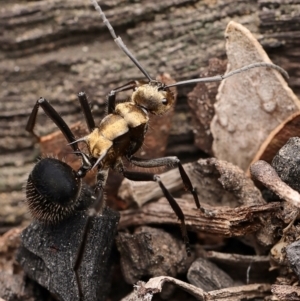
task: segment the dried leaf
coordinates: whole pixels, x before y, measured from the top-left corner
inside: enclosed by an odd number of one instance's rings
[[[298,98],[287,85],[282,76],[276,70],[261,67],[252,69],[227,79],[221,83],[215,107],[216,113],[211,124],[211,129],[214,139],[213,146],[213,150],[216,157],[233,163],[246,170],[260,147],[271,131],[275,128],[293,113],[299,111],[300,105]],[[228,65],[227,72],[234,70],[255,62],[271,62],[264,50],[248,29],[238,23],[231,21],[228,25],[225,34],[227,41],[226,45],[228,60]]]

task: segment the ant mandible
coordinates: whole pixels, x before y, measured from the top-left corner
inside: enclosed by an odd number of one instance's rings
[[[168,85],[153,79],[151,77],[125,45],[120,37],[117,37],[113,28],[96,0],[90,0],[100,15],[103,21],[117,45],[132,61],[147,78],[148,82],[132,81],[108,93],[107,116],[96,126],[85,92],[80,92],[78,96],[85,118],[89,132],[87,136],[76,139],[69,127],[62,118],[46,99],[40,98],[36,103],[31,113],[26,127],[27,131],[38,137],[34,132],[34,128],[39,108],[40,106],[57,126],[63,134],[76,155],[81,158],[81,166],[76,172],[67,164],[59,160],[51,158],[44,158],[37,163],[29,176],[26,188],[27,203],[34,218],[46,223],[57,223],[74,213],[80,206],[80,196],[82,189],[82,180],[90,170],[97,169],[95,191],[95,196],[89,205],[88,216],[82,239],[73,267],[76,277],[80,299],[83,295],[79,279],[78,270],[82,261],[85,246],[92,218],[101,213],[105,206],[104,202],[103,191],[110,168],[120,172],[125,178],[135,181],[156,181],[180,221],[182,234],[187,254],[190,255],[189,241],[183,212],[176,201],[163,184],[159,176],[153,173],[130,171],[126,170],[121,159],[125,158],[132,164],[143,168],[167,166],[177,166],[186,190],[192,194],[197,208],[208,215],[210,213],[201,206],[197,193],[191,182],[180,161],[177,157],[165,157],[153,159],[144,159],[133,156],[142,147],[148,127],[148,114],[163,115],[174,105],[174,96],[170,89],[171,87],[202,82],[211,82],[220,81],[234,75],[256,67],[270,67],[280,72],[287,78],[287,73],[279,66],[269,63],[262,62],[251,64],[223,75],[183,81]],[[116,103],[116,94],[128,90],[134,90],[128,102]],[[77,144],[83,142],[87,145],[88,153],[82,152]]]

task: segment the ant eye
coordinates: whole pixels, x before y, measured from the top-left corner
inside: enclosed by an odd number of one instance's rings
[[[167,105],[168,103],[167,99],[165,98],[163,99],[161,100],[163,101],[161,101],[163,105]]]

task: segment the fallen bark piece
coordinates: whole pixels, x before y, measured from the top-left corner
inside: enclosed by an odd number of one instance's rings
[[[224,190],[229,191],[236,197],[240,204],[251,206],[252,205],[257,205],[266,203],[262,197],[261,193],[253,183],[253,181],[247,177],[243,171],[237,166],[225,161],[219,160],[212,158],[207,160],[208,163],[216,168],[220,175],[220,178],[217,179],[221,183]]]
[[[234,286],[234,280],[227,274],[215,264],[204,258],[199,258],[193,262],[189,269],[187,274],[187,278],[190,283],[206,292]]]
[[[272,293],[279,299],[277,300],[288,301],[299,301],[300,299],[300,288],[299,286],[281,285],[272,285],[271,288]]]
[[[186,273],[194,257],[187,257],[185,247],[180,236],[175,237],[163,230],[144,226],[136,229],[134,234],[124,233],[120,232],[117,237],[116,241],[120,256],[121,267],[125,281],[130,284],[136,283],[137,281],[146,277],[153,277],[163,275],[175,277],[176,275]]]
[[[23,231],[21,239],[22,245],[17,255],[17,259],[27,275],[54,294],[58,300],[67,301],[71,301],[79,299],[75,274],[73,269],[78,250],[82,239],[83,229],[86,224],[87,214],[80,212],[72,217],[56,225],[45,225],[35,221]],[[79,275],[83,293],[83,297],[82,301],[96,301],[105,300],[110,288],[111,251],[117,228],[119,214],[108,208],[103,211],[102,216],[98,216],[93,219],[91,228],[88,234],[88,239],[84,250],[82,262],[79,268]]]
[[[236,207],[242,204],[247,205],[264,204],[265,202],[262,197],[261,192],[256,188],[251,179],[248,178],[240,168],[228,162],[213,158],[209,159],[201,159],[196,162],[185,164],[183,165],[192,183],[197,190],[200,202],[212,206],[225,206]],[[117,195],[129,203],[134,202],[141,206],[147,202],[163,196],[162,191],[157,183],[153,182],[135,182],[124,179]],[[176,168],[160,175],[162,181],[171,193],[183,191],[183,184],[178,169]]]
[[[300,194],[288,185],[282,181],[278,175],[275,170],[271,165],[264,161],[261,160],[251,165],[250,170],[252,177],[262,183],[266,187],[271,190],[282,199],[290,203],[300,209]]]
[[[288,117],[299,110],[300,104],[299,100],[289,87],[279,72],[269,68],[255,68],[227,79],[221,83],[215,106],[215,115],[211,124],[211,130],[214,138],[213,145],[213,150],[214,154],[217,158],[231,162],[239,166],[242,170],[246,171],[252,160],[262,144],[271,132],[273,130]],[[225,32],[228,63],[227,72],[234,70],[255,62],[271,62],[264,50],[248,29],[232,20],[228,25]]]
[[[225,301],[235,301],[251,299],[262,298],[270,294],[271,285],[267,284],[254,284],[229,288],[207,292],[205,292],[201,289],[189,284],[171,277],[161,276],[162,277],[151,278],[147,283],[139,281],[135,287],[135,291],[129,296],[121,300],[124,301],[152,301],[153,295],[162,292],[164,283],[171,283],[183,290],[194,296],[197,300],[208,301],[212,300]]]
[[[219,290],[215,291],[208,292],[205,301],[216,300],[220,301],[224,300],[225,301],[235,301],[250,300],[258,298],[263,298],[269,295],[270,293],[271,286],[272,285],[263,283],[261,284],[251,284],[242,286],[238,286]]]
[[[182,209],[185,216],[185,221],[189,230],[197,232],[202,231],[208,233],[217,234],[228,237],[235,236],[243,236],[247,234],[255,232],[263,226],[267,226],[262,223],[262,221],[280,210],[280,202],[265,204],[267,205],[242,206],[235,208],[222,207],[214,208],[211,207],[207,208],[211,211],[212,215],[208,216],[195,208],[194,202],[181,199],[176,199],[179,205]],[[149,224],[177,224],[177,218],[169,203],[165,198],[161,198],[160,200],[146,204],[141,208],[126,210],[120,212],[121,216],[119,227],[121,229],[128,227]]]
[[[174,278],[172,277],[165,276],[161,276],[159,277],[151,278],[147,283],[140,281],[139,281],[135,287],[135,294],[140,298],[135,300],[147,301],[151,301],[154,294],[161,293],[163,288],[163,285],[169,283],[176,285],[176,286],[197,298],[195,299],[201,300],[205,300],[205,294],[206,294],[202,289],[195,287],[195,286]],[[127,299],[123,300],[124,301]]]

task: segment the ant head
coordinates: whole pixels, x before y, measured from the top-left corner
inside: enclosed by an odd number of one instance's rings
[[[69,216],[72,215],[79,205],[79,197],[81,190],[81,179],[77,178],[74,170],[67,164],[59,160],[52,158],[44,158],[37,163],[29,176],[26,187],[26,201],[28,204],[29,209],[33,217],[38,220],[47,223],[57,223]]]
[[[174,104],[174,96],[170,89],[160,82],[156,81],[150,81],[149,83],[140,86],[133,92],[132,99],[135,104],[145,109],[151,113],[155,115],[161,115],[167,112]]]

